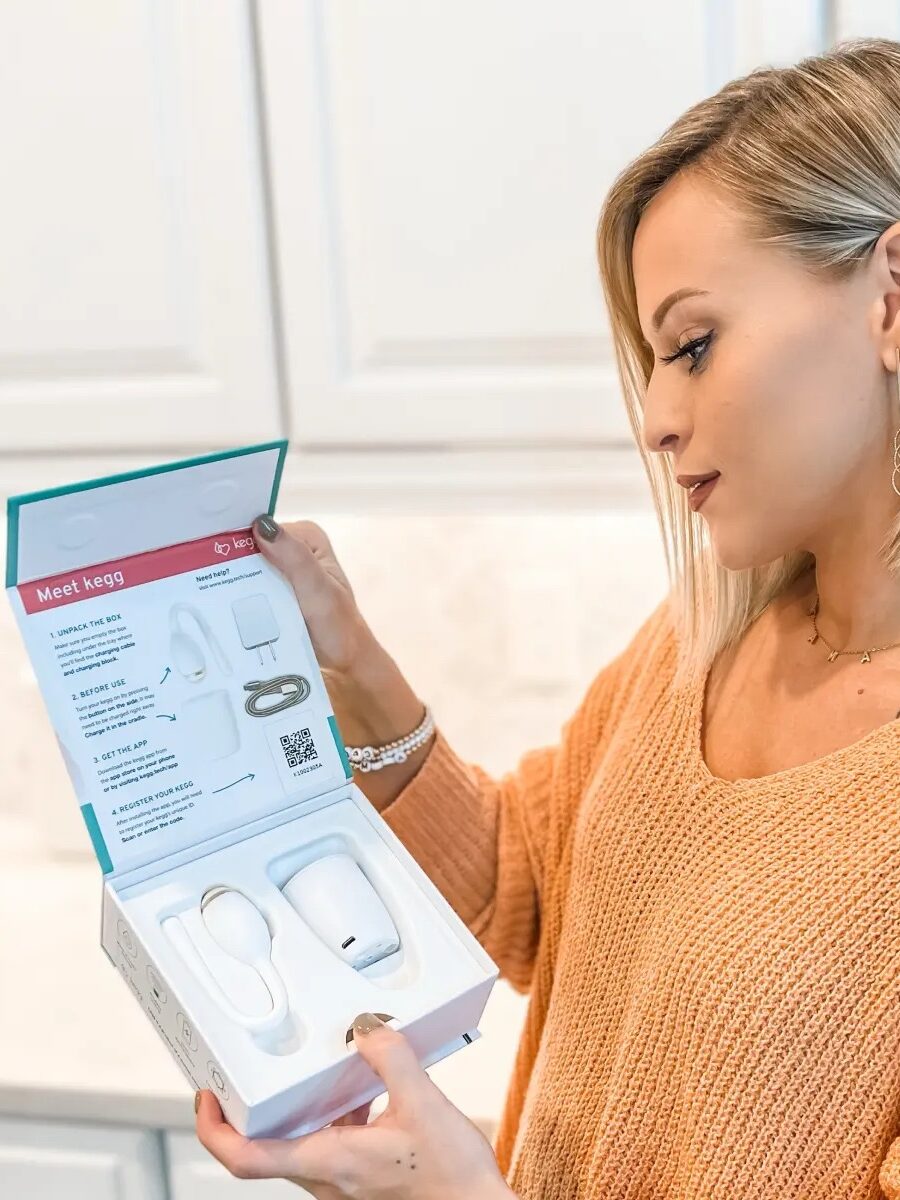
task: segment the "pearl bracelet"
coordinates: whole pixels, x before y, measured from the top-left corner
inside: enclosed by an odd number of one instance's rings
[[[429,707],[425,704],[425,714],[421,723],[409,734],[398,740],[376,747],[370,745],[359,747],[345,746],[351,768],[358,771],[378,770],[385,766],[403,762],[416,749],[426,742],[434,730],[434,721]]]

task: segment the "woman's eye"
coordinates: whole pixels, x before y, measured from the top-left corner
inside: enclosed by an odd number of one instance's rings
[[[669,363],[685,356],[691,356],[691,364],[687,373],[692,374],[703,358],[712,339],[712,331],[706,335],[692,340],[672,354],[661,358],[662,362]],[[692,357],[696,352],[697,358]]]

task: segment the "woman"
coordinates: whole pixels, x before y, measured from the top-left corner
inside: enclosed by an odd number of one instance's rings
[[[359,1039],[388,1084],[390,1108],[367,1128],[324,1130],[258,1154],[222,1122],[211,1096],[203,1100],[197,1133],[233,1170],[298,1176],[308,1157],[315,1196],[458,1198],[509,1192],[531,1199],[852,1200],[900,1196],[900,219],[900,43],[868,38],[783,69],[759,69],[692,107],[615,180],[598,223],[598,254],[622,384],[660,516],[673,586],[622,652],[599,672],[556,744],[531,750],[500,780],[459,759],[438,730],[406,762],[356,776],[359,784],[530,1004],[492,1162],[473,1127],[430,1084],[398,1032],[380,1029]],[[321,661],[346,741],[384,745],[419,726],[424,706],[364,622],[323,530],[304,520],[279,529],[267,518],[257,523],[263,554],[291,580]],[[716,479],[689,493],[695,475]],[[321,1161],[335,1147],[333,1176]]]

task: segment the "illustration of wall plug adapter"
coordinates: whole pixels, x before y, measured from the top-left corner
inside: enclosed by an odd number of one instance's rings
[[[172,605],[169,612],[170,638],[170,651],[173,662],[184,678],[191,682],[198,682],[206,676],[206,660],[199,642],[184,630],[182,620],[183,616],[192,616],[224,674],[232,675],[232,668],[219,642],[202,613],[192,605],[180,602]]]
[[[211,996],[230,1020],[255,1034],[278,1028],[288,1015],[289,1003],[285,985],[271,959],[271,937],[265,917],[250,899],[237,890],[220,885],[209,889],[202,897],[199,910],[183,914],[187,921],[176,915],[166,917],[161,924],[166,934],[207,989]],[[235,1005],[203,957],[195,939],[206,933],[226,954],[255,969],[272,998],[269,1012],[256,1016]],[[188,931],[188,924],[194,929],[194,936]]]
[[[400,946],[399,934],[383,902],[353,856],[345,852],[336,852],[317,859],[298,870],[281,889],[295,910],[326,945],[345,962],[359,970],[395,952]]]
[[[232,610],[242,644],[245,649],[256,649],[259,660],[259,664],[263,666],[262,646],[268,646],[273,661],[277,661],[273,645],[280,635],[280,629],[268,599],[264,593],[257,593],[232,601]]]

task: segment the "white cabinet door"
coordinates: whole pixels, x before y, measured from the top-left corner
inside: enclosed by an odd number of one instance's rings
[[[594,0],[380,0],[268,0],[259,6],[260,42],[289,395],[295,441],[302,445],[557,447],[633,441],[618,388],[595,260],[595,228],[603,197],[615,174],[680,112],[738,70],[819,49],[822,32],[818,0],[730,0],[599,4]]]
[[[3,147],[2,219],[0,223],[0,452],[85,449],[210,449],[240,441],[262,441],[281,433],[273,340],[252,15],[249,0],[102,0],[30,0],[0,5],[0,143]]]
[[[285,1180],[241,1180],[232,1175],[208,1153],[193,1134],[172,1132],[166,1135],[169,1166],[169,1200],[258,1200],[302,1200],[306,1197],[313,1200],[310,1192]]]
[[[884,37],[894,39],[900,38],[900,7],[895,0],[834,0],[834,36],[838,39],[857,37]]]
[[[6,1200],[114,1200],[166,1200],[167,1195],[160,1136],[152,1132],[99,1126],[0,1118],[0,1195]]]

